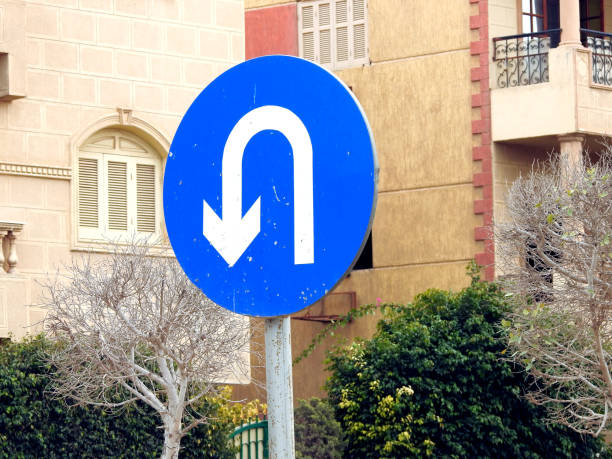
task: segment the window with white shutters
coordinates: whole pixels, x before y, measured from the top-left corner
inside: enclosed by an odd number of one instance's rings
[[[130,134],[119,131],[107,130],[94,135],[80,148],[78,162],[77,174],[78,240],[116,240],[136,234],[151,235],[159,235],[161,226],[161,181],[162,163],[159,155],[138,138]]]
[[[142,232],[155,232],[156,219],[155,208],[155,200],[156,196],[155,183],[155,166],[148,164],[136,164],[137,208],[137,231]]]
[[[369,64],[368,53],[367,30],[367,0],[317,0],[315,1],[306,1],[298,3],[299,48],[301,57],[333,69],[338,69],[365,64]]]

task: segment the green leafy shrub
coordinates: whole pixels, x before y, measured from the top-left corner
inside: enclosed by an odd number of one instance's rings
[[[46,355],[51,344],[41,336],[18,342],[8,342],[0,346],[0,458],[18,458],[125,457],[154,458],[160,456],[163,442],[163,430],[158,427],[158,415],[145,405],[132,405],[117,413],[110,413],[94,406],[68,407],[64,401],[49,398],[45,393],[53,370],[47,362]],[[234,453],[228,442],[229,435],[234,427],[231,417],[233,411],[224,399],[208,399],[203,401],[200,410],[210,415],[210,423],[194,429],[182,440],[181,457],[190,458],[233,459]]]
[[[528,385],[523,374],[502,358],[506,345],[499,325],[508,308],[498,287],[493,284],[481,283],[475,276],[471,286],[456,294],[432,289],[416,298],[414,304],[388,307],[372,339],[357,341],[347,348],[337,348],[330,356],[331,377],[327,385],[330,401],[345,432],[348,444],[345,455],[352,458],[400,458],[432,456],[454,458],[477,457],[515,457],[528,458],[551,457],[608,457],[602,441],[580,436],[567,428],[546,424],[544,408],[532,405],[519,396]]]
[[[327,401],[314,397],[308,400],[300,400],[294,412],[296,459],[341,459],[344,447],[343,436],[339,423],[335,420],[333,409]]]

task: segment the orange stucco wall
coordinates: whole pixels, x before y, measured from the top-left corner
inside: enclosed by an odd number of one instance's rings
[[[474,229],[482,227],[492,208],[490,166],[485,157],[491,151],[484,148],[490,141],[488,125],[489,111],[488,98],[487,49],[477,45],[487,42],[487,0],[367,0],[369,63],[335,71],[336,75],[349,86],[361,103],[372,128],[380,164],[379,196],[372,236],[373,268],[354,271],[336,287],[334,301],[314,305],[294,316],[325,314],[331,316],[344,314],[350,310],[349,294],[354,295],[357,306],[378,301],[405,303],[428,288],[459,289],[468,283],[464,268],[476,255],[485,263],[491,262],[490,249]],[[297,2],[289,0],[246,0],[246,58],[268,53],[298,54]],[[371,336],[378,318],[369,316],[354,321],[322,342],[313,354],[294,367],[294,399],[326,395],[322,387],[326,378],[324,361],[326,351],[336,344],[338,337],[349,339]],[[293,319],[292,324],[292,353],[298,355],[323,327],[323,323]],[[238,397],[265,397],[265,393],[254,385],[237,389]],[[263,383],[264,374],[254,369],[254,377]]]

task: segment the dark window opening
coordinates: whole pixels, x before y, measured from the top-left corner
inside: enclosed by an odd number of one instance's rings
[[[364,247],[358,259],[353,268],[355,270],[369,269],[373,268],[372,238],[372,234],[371,231]]]
[[[546,25],[548,29],[560,29],[560,19],[559,0],[546,0]]]
[[[539,255],[537,243],[532,241],[527,243],[527,250],[525,262],[529,267],[540,275],[542,279],[552,287],[553,281],[553,274],[552,269],[548,266],[546,264]],[[533,296],[533,300],[538,303],[547,302],[552,300],[550,293],[543,291],[536,291]],[[560,256],[559,252],[544,248],[543,252],[546,257],[553,260],[559,260]]]
[[[521,21],[522,33],[536,33],[545,30],[560,28],[560,17],[559,0],[521,0]],[[579,0],[580,22],[580,28],[604,32],[604,17],[603,0]]]
[[[603,11],[602,0],[580,0],[580,28],[598,31],[603,31]]]

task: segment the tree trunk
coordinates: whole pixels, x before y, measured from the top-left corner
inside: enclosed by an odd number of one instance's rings
[[[181,440],[181,423],[182,413],[164,416],[164,444],[161,459],[177,459],[179,455],[180,444]]]

